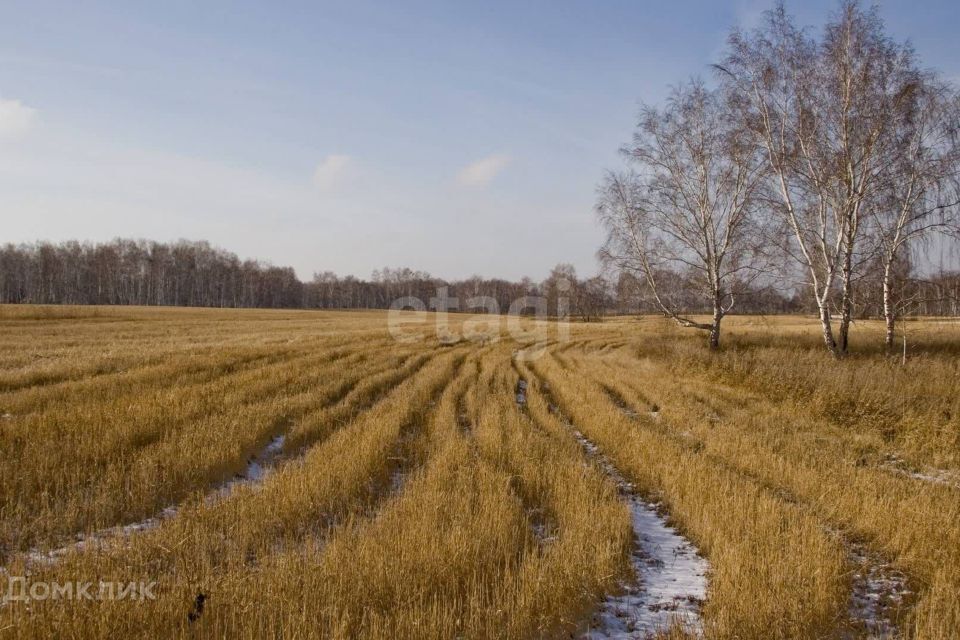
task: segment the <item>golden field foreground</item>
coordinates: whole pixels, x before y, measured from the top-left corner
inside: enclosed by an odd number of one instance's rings
[[[855,322],[852,357],[838,362],[824,353],[816,321],[803,318],[727,317],[722,351],[709,353],[703,336],[654,319],[613,319],[602,323],[538,326],[529,321],[499,339],[439,340],[432,322],[404,327],[422,340],[394,341],[384,312],[251,311],[0,306],[0,586],[7,598],[0,608],[0,635],[22,638],[158,637],[303,638],[525,638],[577,636],[602,625],[601,602],[644,587],[659,568],[638,561],[638,500],[656,507],[646,517],[665,519],[700,552],[706,571],[706,597],[681,604],[671,637],[700,634],[710,638],[852,638],[882,635],[948,639],[960,635],[960,322],[931,320],[906,323],[909,352],[906,363],[880,352],[882,326]],[[108,597],[78,597],[79,583],[122,585]],[[156,583],[138,597],[125,590],[130,583]],[[450,316],[450,335],[461,335],[464,316]]]

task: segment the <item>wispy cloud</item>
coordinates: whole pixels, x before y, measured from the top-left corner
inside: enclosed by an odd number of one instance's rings
[[[348,155],[332,154],[325,157],[317,166],[313,175],[313,184],[323,191],[334,191],[355,174],[356,166],[356,161]]]
[[[36,118],[36,110],[25,105],[20,101],[0,98],[0,138],[17,136],[23,134],[29,130]]]
[[[480,159],[468,165],[460,170],[457,176],[457,183],[462,186],[469,187],[481,187],[490,183],[510,162],[510,158],[505,155],[492,155]]]

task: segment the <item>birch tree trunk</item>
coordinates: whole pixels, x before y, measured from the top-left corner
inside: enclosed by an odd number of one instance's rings
[[[713,305],[713,316],[709,339],[709,346],[711,350],[719,349],[720,343],[721,323],[724,313],[722,301],[719,297],[715,297]]]
[[[819,313],[823,337],[825,345],[830,353],[836,357],[838,356],[837,344],[833,332],[830,308],[829,308],[829,299],[825,298],[818,298]]]
[[[852,319],[853,289],[853,247],[851,243],[845,249],[842,270],[841,318],[838,332],[839,336],[834,355],[841,358],[847,354],[849,346],[849,330]]]
[[[888,352],[892,351],[894,347],[895,325],[895,312],[892,297],[892,275],[891,262],[888,260],[884,266],[883,281],[883,310],[885,322],[885,346]]]

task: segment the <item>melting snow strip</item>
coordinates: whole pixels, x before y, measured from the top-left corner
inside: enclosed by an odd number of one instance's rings
[[[907,576],[881,557],[869,550],[864,544],[853,541],[837,529],[827,530],[840,539],[847,550],[848,560],[855,568],[848,612],[852,635],[844,637],[873,640],[884,640],[900,637],[897,624],[898,614],[909,606],[908,601],[914,593],[907,587]],[[927,474],[909,470],[901,458],[890,454],[885,461],[886,468],[899,474],[923,481],[960,488],[960,482],[955,482],[955,476],[947,471],[937,470]],[[594,457],[599,455],[597,448],[578,432],[574,432],[577,438]],[[620,485],[623,480],[604,459],[601,463]],[[630,636],[589,635],[590,638],[625,637]],[[637,516],[633,506],[630,506],[634,516],[634,529],[637,530]],[[631,417],[637,415],[621,406],[620,410]],[[653,411],[649,414],[655,419],[659,419],[659,411]],[[682,436],[692,437],[692,433],[683,431]]]
[[[521,378],[517,383],[516,388],[516,401],[518,406],[523,406],[526,404],[527,382]]]
[[[668,525],[658,510],[658,505],[644,501],[636,495],[633,487],[581,432],[573,430],[575,438],[616,483],[629,506],[636,544],[630,560],[638,581],[625,585],[623,593],[606,596],[582,638],[592,640],[620,640],[650,637],[673,626],[678,626],[695,635],[703,635],[699,612],[706,595],[708,564],[689,541]]]
[[[525,510],[527,520],[534,539],[538,546],[543,547],[552,544],[557,541],[557,532],[555,526],[548,522],[544,508],[540,506],[528,506]]]
[[[393,494],[397,494],[401,492],[407,479],[408,473],[404,468],[399,467],[392,472],[390,480],[390,492]]]
[[[850,638],[887,639],[900,637],[897,624],[900,613],[909,606],[908,601],[913,594],[907,585],[907,576],[896,569],[888,562],[868,550],[864,544],[846,539],[848,559],[855,569],[848,611],[853,633]]]
[[[28,563],[49,565],[57,562],[64,556],[72,552],[81,552],[92,549],[104,549],[116,541],[125,539],[135,534],[155,528],[178,513],[178,506],[169,506],[156,515],[134,523],[106,528],[87,535],[79,534],[75,542],[50,551],[31,550],[24,555]],[[263,450],[250,458],[244,471],[211,491],[206,498],[208,505],[229,495],[233,489],[242,484],[250,484],[262,481],[269,469],[281,454],[286,436],[280,435],[272,439]]]
[[[227,495],[237,486],[259,482],[267,475],[269,469],[276,461],[282,452],[286,437],[285,435],[280,435],[271,439],[264,449],[250,458],[244,471],[228,481],[224,483],[208,496],[207,501],[215,501]]]
[[[882,463],[883,467],[894,473],[923,482],[951,487],[960,489],[960,474],[946,470],[930,468],[924,471],[918,471],[910,468],[907,462],[898,456],[891,454]]]

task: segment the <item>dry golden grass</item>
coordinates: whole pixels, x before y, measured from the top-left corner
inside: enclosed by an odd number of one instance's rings
[[[881,352],[878,325],[856,323],[853,356],[838,363],[821,351],[815,321],[802,318],[728,318],[728,338],[720,353],[707,353],[700,337],[655,320],[617,319],[538,336],[533,325],[523,337],[442,345],[424,324],[420,342],[393,342],[382,312],[285,312],[120,308],[0,307],[0,552],[7,575],[32,581],[156,581],[156,600],[13,600],[0,607],[0,633],[21,638],[78,637],[512,638],[567,637],[583,629],[600,599],[631,577],[628,559],[633,542],[629,513],[610,478],[584,455],[568,423],[581,430],[642,493],[663,503],[671,519],[711,563],[703,631],[710,638],[850,638],[866,634],[848,614],[855,581],[852,548],[905,574],[913,595],[889,613],[905,637],[947,639],[960,634],[960,324],[947,321],[907,322],[908,361]],[[286,437],[271,473],[224,488],[274,437]],[[526,406],[517,407],[513,390],[520,377],[531,382]],[[131,533],[108,529],[153,518],[151,525]],[[71,546],[77,536],[106,531],[81,547]],[[530,362],[520,357],[538,344],[544,353]],[[63,546],[52,561],[43,553]]]

